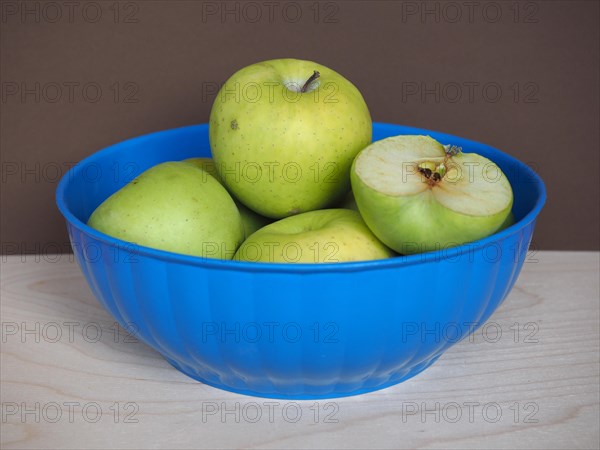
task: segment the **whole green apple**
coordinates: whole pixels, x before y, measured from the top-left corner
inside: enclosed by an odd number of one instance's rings
[[[178,253],[212,258],[231,259],[244,237],[241,217],[233,200],[224,187],[214,178],[194,165],[183,162],[166,162],[150,168],[107,199],[94,211],[88,221],[88,225],[111,236],[140,245]]]
[[[209,132],[211,151],[221,178],[228,189],[237,199],[253,210],[267,217],[280,218],[333,205],[349,188],[349,170],[356,154],[371,142],[372,124],[368,108],[361,94],[353,84],[335,71],[314,62],[294,59],[280,59],[258,63],[242,69],[229,78],[219,91],[211,110]]]
[[[338,207],[340,208],[353,210],[358,211],[358,207],[352,191],[351,189],[342,199]]]
[[[394,256],[394,252],[381,243],[368,228],[357,211],[342,209],[326,209],[307,212],[279,220],[260,229],[245,240],[236,253],[234,259],[244,261],[282,263],[324,263],[358,261],[382,259]]]
[[[483,238],[499,230],[504,224],[511,211],[513,195],[510,183],[498,166],[488,159],[473,153],[462,153],[458,147],[445,146],[428,136],[397,136],[375,142],[362,151],[354,161],[351,173],[352,187],[360,213],[371,230],[384,243],[401,254],[409,254],[444,249]]]
[[[232,196],[240,213],[244,230],[244,239],[256,231],[271,222],[273,221],[253,211],[240,202],[234,197]],[[211,158],[203,157],[185,159],[184,161],[192,164],[204,170],[209,174],[216,178],[221,184],[223,184],[217,171],[216,170],[214,162]]]

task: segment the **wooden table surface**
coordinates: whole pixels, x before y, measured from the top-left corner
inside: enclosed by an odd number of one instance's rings
[[[541,252],[530,256],[513,291],[486,326],[445,353],[435,365],[407,382],[378,392],[342,399],[297,402],[256,398],[233,394],[198,383],[175,370],[152,349],[128,337],[93,297],[71,255],[36,255],[1,257],[1,307],[2,329],[1,358],[2,448],[450,448],[599,448],[599,253]]]

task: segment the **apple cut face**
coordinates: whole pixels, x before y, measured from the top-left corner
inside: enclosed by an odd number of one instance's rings
[[[444,249],[483,238],[501,229],[512,209],[513,193],[509,182],[498,166],[485,157],[472,153],[463,153],[455,147],[445,146],[427,136],[397,136],[373,143],[361,152],[354,161],[351,174],[353,190],[359,210],[368,225],[379,239],[399,253],[408,254]]]

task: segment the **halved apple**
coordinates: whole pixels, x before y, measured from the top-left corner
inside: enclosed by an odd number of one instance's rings
[[[352,189],[360,212],[368,226],[381,241],[401,254],[411,254],[448,248],[484,238],[500,229],[511,212],[513,197],[512,189],[505,175],[496,164],[484,157],[474,153],[464,153],[457,147],[445,146],[428,136],[405,135],[392,137],[375,142],[367,147],[356,157],[351,170]]]

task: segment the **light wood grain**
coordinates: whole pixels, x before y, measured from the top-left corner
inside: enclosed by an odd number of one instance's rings
[[[1,354],[2,448],[443,448],[599,448],[599,253],[541,252],[529,259],[511,295],[491,318],[489,327],[450,349],[435,365],[411,380],[382,391],[345,399],[296,402],[260,399],[232,394],[195,382],[173,369],[153,350],[138,342],[128,342],[122,328],[116,336],[114,321],[94,299],[71,255],[3,257],[1,279],[2,349]],[[295,404],[300,405],[302,417],[294,424]],[[240,415],[221,415],[224,409],[235,410],[238,404]],[[39,403],[39,418],[33,413],[23,415],[23,409],[34,410]],[[203,416],[202,409],[217,408],[217,414]],[[101,411],[98,422],[93,422],[96,403]],[[102,337],[94,343],[97,326],[102,327]],[[439,412],[426,414],[414,412],[420,408]],[[252,420],[260,409],[263,418],[252,424]],[[497,340],[495,332],[501,326],[503,336]],[[63,417],[52,423],[60,409]],[[62,333],[59,339],[55,333],[60,326]]]

